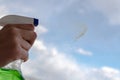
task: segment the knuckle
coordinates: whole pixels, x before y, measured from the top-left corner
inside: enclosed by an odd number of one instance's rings
[[[19,42],[19,38],[18,31],[17,32],[16,28],[11,28],[8,33],[9,39],[10,42],[12,47],[15,48],[18,46]]]
[[[31,24],[26,25],[28,26],[30,30],[34,30],[34,26]]]
[[[10,36],[11,36],[15,37],[18,33],[18,32],[17,28],[14,27],[10,27],[8,31]]]
[[[18,47],[19,45],[19,39],[17,37],[13,36],[10,38],[11,47],[13,48],[13,49]]]
[[[9,24],[5,26],[4,27],[2,30],[5,31],[3,32],[7,34],[7,38],[8,36],[9,38],[17,36],[19,33],[19,29],[15,27],[17,26],[10,24]]]
[[[31,46],[32,46],[34,42],[37,37],[37,35],[34,31],[33,34],[32,34],[30,42]]]
[[[31,23],[30,26],[31,30],[34,30],[35,29],[33,25]]]

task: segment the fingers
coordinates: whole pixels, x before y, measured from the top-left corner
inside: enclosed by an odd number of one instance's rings
[[[3,26],[6,27],[14,27],[25,30],[34,30],[34,26],[31,24],[10,24]]]
[[[34,26],[31,24],[15,24],[16,27],[20,29],[28,30],[32,30],[33,31],[34,30]]]
[[[21,48],[20,53],[21,51],[20,55],[21,55],[20,59],[23,60],[25,61],[23,62],[27,61],[29,56],[28,51],[24,50],[26,49]]]
[[[7,28],[5,27],[9,28],[13,28],[16,29],[14,28],[18,29],[18,31],[23,39],[27,41],[32,45],[33,44],[35,39],[36,39],[37,36],[35,32],[34,31],[34,26],[31,24],[9,24],[4,27]]]
[[[20,46],[21,48],[27,51],[29,51],[29,49],[30,49],[32,45],[27,41],[21,38],[20,40],[19,38],[19,43],[21,43]]]
[[[28,59],[28,55],[30,54],[28,54],[30,47],[31,49],[31,44],[30,44],[26,41],[22,39],[19,38],[19,40],[15,39],[18,41],[15,42],[13,47],[9,49],[9,51],[11,55],[11,56],[13,59],[12,58],[13,62],[15,60],[21,59],[25,61],[29,60]],[[16,42],[18,43],[20,44],[16,44]],[[12,50],[12,51],[11,52],[11,50]]]
[[[28,58],[28,52],[29,50],[32,46],[37,36],[35,32],[34,31],[34,26],[30,24],[8,24],[10,25],[6,25],[3,29],[4,33],[5,31],[9,34],[7,34],[7,38],[9,38],[9,40],[8,40],[10,45],[9,46],[14,48],[12,49],[10,49],[10,50],[13,55],[10,56],[14,56],[13,60],[20,59],[24,60],[25,62]],[[11,43],[12,41],[14,44],[14,45]]]
[[[21,30],[20,29],[21,38],[22,36],[23,40],[27,41],[29,44],[33,45],[34,42],[37,36],[35,32],[33,31]]]
[[[19,49],[15,49],[13,53],[12,52],[12,57],[11,61],[14,61],[20,59],[24,61],[24,62],[28,60],[28,55],[29,57],[28,51],[24,49],[20,46],[16,47]],[[10,61],[10,60],[9,59],[9,61]]]

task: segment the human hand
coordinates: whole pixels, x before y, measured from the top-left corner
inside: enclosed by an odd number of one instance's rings
[[[29,50],[32,46],[36,38],[36,33],[34,31],[34,26],[30,24],[11,24],[4,26],[2,30],[0,30],[0,67],[1,67],[15,60],[21,59],[25,61],[28,59],[28,54]]]

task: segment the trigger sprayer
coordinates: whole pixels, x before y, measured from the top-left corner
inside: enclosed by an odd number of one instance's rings
[[[0,26],[4,26],[8,24],[33,24],[35,26],[39,25],[38,24],[38,19],[29,17],[22,16],[16,15],[9,15],[2,17],[0,20]],[[21,63],[24,61],[20,59],[21,60],[17,60],[10,63],[3,67],[2,70],[6,69],[5,70],[7,69],[14,70],[15,70],[21,73]],[[16,78],[13,79],[13,75],[11,78],[12,79],[6,77],[9,77],[9,74],[8,76],[4,76],[3,79],[1,75],[0,76],[0,80],[24,80],[23,78],[19,79],[17,78],[19,76],[16,76]],[[0,73],[3,73],[1,71],[0,69]]]

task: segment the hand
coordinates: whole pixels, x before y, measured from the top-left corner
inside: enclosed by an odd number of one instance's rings
[[[32,46],[34,42],[34,41],[36,38],[36,33],[34,31],[34,26],[30,24],[10,24],[5,26],[4,26],[2,30],[0,30],[0,67],[1,67],[15,60],[20,59],[24,60],[25,62],[28,58],[28,54],[29,50]]]

